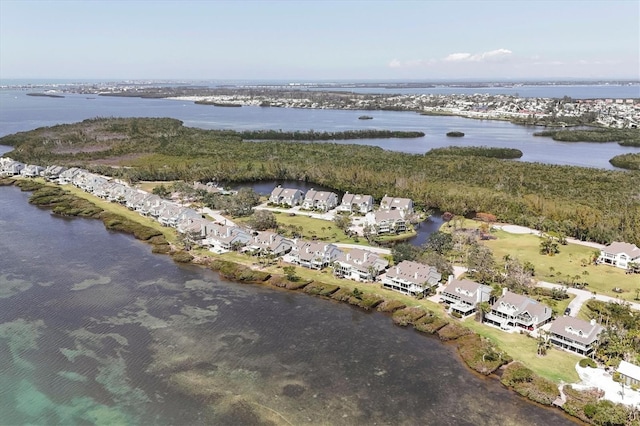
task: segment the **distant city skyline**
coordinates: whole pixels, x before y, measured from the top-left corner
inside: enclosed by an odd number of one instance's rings
[[[49,2],[2,0],[0,4],[0,79],[55,78],[59,79],[286,80],[484,80],[547,80],[640,79],[640,2],[636,0],[622,1],[372,1],[218,1],[214,2],[194,1],[53,1]]]

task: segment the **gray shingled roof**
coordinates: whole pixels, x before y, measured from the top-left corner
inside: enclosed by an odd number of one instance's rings
[[[573,340],[577,341],[586,345],[592,343],[603,329],[603,327],[596,323],[593,324],[589,322],[576,318],[568,316],[563,316],[553,321],[550,328],[550,332],[567,338]]]

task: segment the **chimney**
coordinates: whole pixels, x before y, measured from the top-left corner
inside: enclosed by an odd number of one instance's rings
[[[502,290],[502,296],[505,296],[508,290],[505,286]]]
[[[595,319],[591,319],[590,322],[590,323],[592,326],[596,325],[596,321]]]
[[[451,284],[452,280],[453,282],[454,277],[453,275],[449,275],[447,280],[447,284]]]

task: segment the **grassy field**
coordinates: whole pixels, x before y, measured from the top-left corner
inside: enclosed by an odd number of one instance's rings
[[[146,192],[151,193],[156,186],[163,185],[168,188],[170,186],[175,182],[173,181],[142,181],[137,184],[136,187]]]
[[[547,351],[547,355],[543,356],[537,355],[537,340],[524,334],[514,333],[506,333],[496,328],[487,326],[476,322],[473,318],[469,318],[463,321],[464,325],[481,335],[488,338],[498,347],[507,353],[516,360],[520,361],[536,373],[541,376],[557,383],[561,381],[569,383],[580,381],[574,366],[581,358],[581,357],[553,348]]]
[[[365,246],[370,246],[364,237],[349,237],[341,230],[336,226],[334,222],[297,214],[293,216],[283,212],[273,212],[280,227],[279,232],[285,234],[290,237],[291,226],[295,226],[302,235],[302,238],[311,240],[314,239],[327,242],[357,244]],[[380,241],[387,242],[406,239],[416,234],[414,231],[407,233],[389,236],[383,236],[379,238]],[[250,218],[235,218],[233,220],[239,223],[246,223]]]
[[[630,302],[636,297],[635,289],[640,287],[640,276],[625,274],[624,270],[618,268],[602,265],[597,266],[588,262],[596,249],[575,244],[559,245],[560,253],[553,256],[541,255],[539,251],[540,238],[530,234],[511,234],[500,230],[493,233],[498,239],[483,242],[493,250],[496,260],[501,261],[506,254],[525,262],[530,261],[535,267],[535,276],[539,280],[557,283],[570,277],[580,276],[580,280],[588,283],[586,290],[615,297],[619,297]],[[622,288],[623,293],[616,293],[612,291],[616,287]],[[582,266],[583,260],[587,260],[587,266]]]

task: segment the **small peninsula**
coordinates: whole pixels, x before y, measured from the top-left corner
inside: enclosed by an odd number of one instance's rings
[[[28,93],[26,94],[27,96],[38,97],[60,98],[65,98],[65,96],[63,95],[52,93],[36,92],[32,92],[34,93]]]

